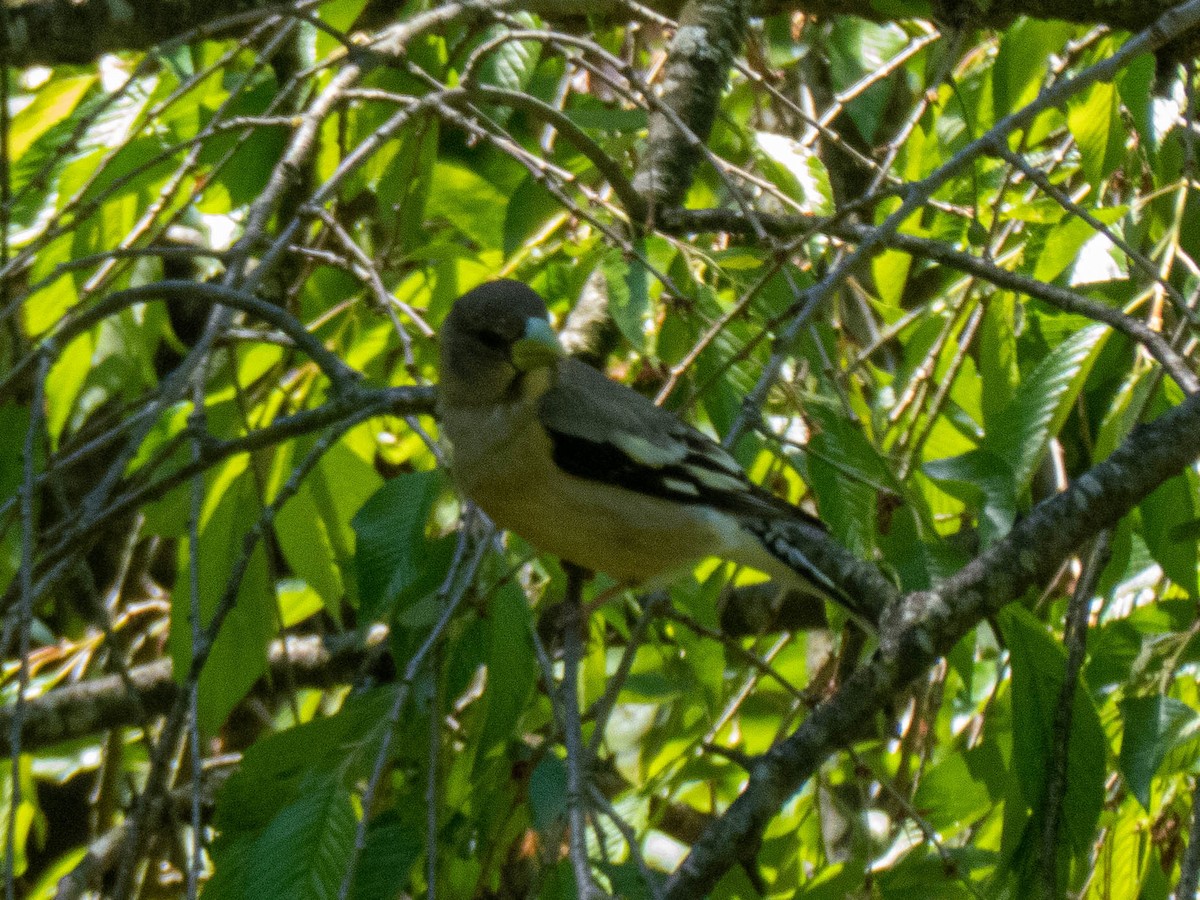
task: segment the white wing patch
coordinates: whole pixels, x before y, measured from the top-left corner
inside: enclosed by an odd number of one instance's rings
[[[672,442],[666,447],[626,431],[617,431],[609,436],[609,440],[620,450],[636,463],[656,469],[683,462],[687,454],[687,447],[680,442]]]

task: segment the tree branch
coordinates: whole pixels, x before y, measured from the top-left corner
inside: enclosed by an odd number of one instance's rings
[[[745,791],[720,818],[711,823],[669,882],[666,900],[681,900],[707,894],[723,874],[756,845],[770,819],[830,755],[845,744],[895,697],[982,619],[1052,575],[1063,560],[1099,532],[1115,524],[1160,485],[1200,456],[1200,395],[1194,395],[1149,424],[1138,427],[1110,457],[1079,477],[1067,490],[1040,503],[1005,536],[933,591],[910,593],[886,617],[879,651],[789,736],[756,761]]]

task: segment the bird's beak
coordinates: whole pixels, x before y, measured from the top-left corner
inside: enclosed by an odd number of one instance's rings
[[[513,344],[511,354],[512,362],[519,371],[528,372],[538,368],[551,366],[564,355],[564,350],[551,326],[545,319],[536,316],[528,318],[524,336]]]

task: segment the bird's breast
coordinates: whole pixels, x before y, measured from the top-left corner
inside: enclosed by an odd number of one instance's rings
[[[443,418],[443,426],[454,448],[454,473],[461,490],[502,527],[517,534],[537,548],[592,571],[603,572],[620,581],[645,583],[681,570],[710,555],[719,555],[736,523],[701,506],[689,506],[569,474],[555,466],[550,438],[538,424],[535,413],[512,406],[474,412],[461,410]]]

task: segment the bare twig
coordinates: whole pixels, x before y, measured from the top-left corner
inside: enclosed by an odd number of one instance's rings
[[[338,893],[339,900],[346,900],[351,890],[358,861],[365,846],[370,809],[385,772],[397,726],[414,682],[429,656],[440,641],[454,614],[474,582],[476,573],[489,545],[487,537],[480,539],[468,558],[466,530],[462,530],[455,561],[437,595],[443,610],[434,626],[406,666],[402,680],[395,688],[395,696],[387,718],[383,724],[379,747],[370,777],[361,798],[364,815],[360,818]]]
[[[1110,531],[1104,530],[1095,538],[1069,604],[1064,636],[1067,653],[1066,666],[1052,725],[1052,754],[1048,767],[1043,806],[1044,814],[1040,850],[1040,875],[1044,897],[1060,896],[1058,881],[1058,838],[1067,788],[1067,773],[1070,737],[1076,689],[1085,654],[1089,612],[1093,595],[1110,556]]]
[[[29,664],[34,586],[33,582],[34,546],[37,536],[37,516],[35,506],[35,473],[39,437],[43,427],[43,411],[46,377],[49,367],[49,355],[42,352],[38,357],[28,423],[26,429],[20,493],[20,519],[21,523],[20,558],[18,575],[20,600],[16,622],[18,650],[20,665],[17,690],[10,730],[11,778],[9,807],[5,831],[5,889],[8,900],[16,900],[16,859],[18,815],[22,804],[21,740],[25,707],[25,696],[30,680]],[[7,634],[2,645],[7,647],[9,642]]]
[[[562,617],[564,671],[560,690],[564,722],[567,779],[566,794],[569,829],[569,854],[576,882],[577,896],[586,900],[597,895],[598,891],[592,877],[587,845],[585,786],[588,780],[587,761],[583,745],[579,699],[579,669],[583,652],[583,639],[586,623],[582,615],[582,589],[590,574],[574,565],[564,562],[567,584]]]

